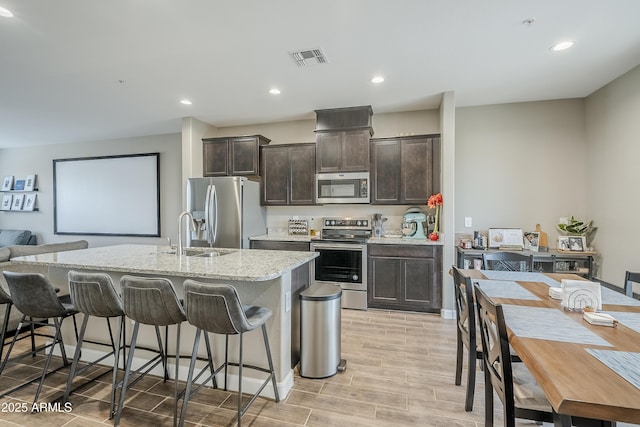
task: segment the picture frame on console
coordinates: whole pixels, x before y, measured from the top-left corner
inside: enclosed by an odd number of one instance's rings
[[[585,236],[558,236],[558,250],[561,251],[580,252],[584,252],[586,247],[586,240]]]
[[[540,233],[535,231],[531,232],[524,232],[524,236],[523,240],[524,244],[524,250],[527,250],[537,252],[539,251],[539,243]]]

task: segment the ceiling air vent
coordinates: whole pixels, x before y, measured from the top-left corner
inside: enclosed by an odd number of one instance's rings
[[[305,50],[290,52],[290,54],[293,59],[299,67],[304,67],[313,65],[324,64],[329,63],[325,55],[318,47],[314,49]]]

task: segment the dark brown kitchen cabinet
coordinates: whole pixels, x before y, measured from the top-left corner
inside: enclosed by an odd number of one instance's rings
[[[406,245],[368,244],[368,307],[376,308],[428,312],[439,312],[442,306],[441,300],[442,296],[442,246],[436,245]]]
[[[407,137],[376,139],[371,140],[371,180],[372,184],[371,199],[371,204],[425,204],[429,196],[440,191],[441,162],[440,157],[440,135],[420,135]]]
[[[306,144],[287,144],[262,147],[261,152],[260,174],[262,179],[261,204],[266,205],[315,205],[315,144],[311,143]]]
[[[345,131],[337,131],[318,133],[316,135],[317,172],[321,173],[332,172],[348,172],[369,171],[370,134],[370,130],[347,130]]]
[[[218,176],[255,176],[259,175],[259,160],[260,146],[268,144],[270,140],[261,135],[248,136],[209,138],[203,139],[203,176],[207,177]]]
[[[250,240],[250,249],[278,250],[293,251],[297,251],[310,252],[310,242],[279,241],[269,240]]]

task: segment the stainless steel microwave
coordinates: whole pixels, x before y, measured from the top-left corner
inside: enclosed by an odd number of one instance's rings
[[[370,203],[370,194],[369,190],[370,176],[369,172],[351,172],[349,173],[326,173],[316,174],[316,203],[321,204],[345,204]]]

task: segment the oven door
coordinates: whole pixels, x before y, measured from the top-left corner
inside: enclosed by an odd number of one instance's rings
[[[320,254],[315,261],[315,266],[313,273],[315,281],[337,283],[344,289],[362,289],[366,290],[366,245],[361,244],[341,243],[311,243],[311,250]]]

